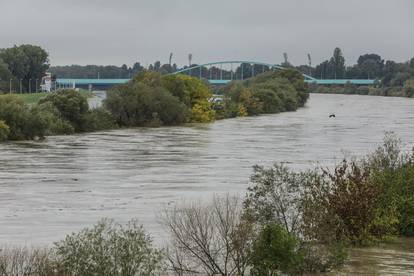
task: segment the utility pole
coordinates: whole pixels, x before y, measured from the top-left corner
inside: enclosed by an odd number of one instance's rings
[[[309,74],[312,78],[312,61],[310,53],[309,52],[307,56],[308,56],[309,73]]]
[[[10,79],[10,90],[9,92],[11,95],[12,91],[12,79]]]
[[[170,67],[171,67],[173,55],[173,54],[171,51],[169,58],[169,63]]]
[[[191,67],[192,63],[193,54],[192,56],[191,52],[188,56],[189,63],[189,67]]]

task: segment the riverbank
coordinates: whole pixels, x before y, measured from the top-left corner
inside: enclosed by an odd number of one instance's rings
[[[212,93],[208,86],[198,79],[182,75],[162,76],[158,73],[149,71],[141,72],[126,84],[117,86],[108,91],[102,106],[98,108],[91,108],[88,104],[85,93],[69,89],[60,90],[46,95],[40,94],[14,95],[0,95],[0,141],[42,139],[46,136],[55,135],[63,135],[129,127],[151,127],[181,125],[187,123],[208,123],[218,119],[251,116],[263,114],[273,114],[288,111],[294,111],[304,106],[309,96],[302,75],[294,70],[285,70],[278,72],[266,72],[247,81],[231,83],[223,89],[223,96],[220,100],[212,101]]]
[[[384,87],[362,86],[358,86],[349,84],[342,86],[331,86],[309,85],[309,93],[330,94],[360,95],[378,96],[395,97],[399,97],[414,98],[414,83],[408,82],[407,86],[389,87]]]

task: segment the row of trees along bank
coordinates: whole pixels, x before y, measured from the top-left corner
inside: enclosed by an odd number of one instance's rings
[[[373,245],[400,236],[414,236],[414,152],[401,152],[401,142],[394,136],[388,133],[383,145],[371,154],[359,160],[350,161],[346,160],[332,170],[318,168],[302,172],[295,172],[280,164],[267,168],[256,165],[244,200],[232,196],[215,197],[210,202],[174,205],[160,213],[162,226],[168,234],[167,244],[162,248],[155,247],[150,237],[135,219],[125,225],[117,224],[105,218],[93,227],[69,235],[51,248],[0,248],[0,275],[27,275],[36,276],[53,275],[130,275],[218,275],[225,276],[306,275],[340,269],[347,260],[347,248]],[[28,275],[20,271],[31,271]]]
[[[0,49],[0,91],[9,92],[31,92],[38,91],[42,77],[44,77],[45,73],[49,68],[49,63],[48,54],[45,50],[38,46],[23,44],[25,45],[15,46],[11,48]]]
[[[102,108],[90,109],[85,96],[74,90],[62,90],[52,93],[41,99],[38,103],[31,105],[25,104],[18,95],[0,95],[0,140],[17,140],[43,138],[48,135],[58,135],[112,129],[121,127],[157,126],[178,125],[188,123],[207,123],[219,119],[241,116],[248,116],[289,111],[293,111],[305,104],[308,98],[307,88],[302,75],[297,70],[290,69],[279,71],[269,71],[249,80],[231,83],[222,89],[222,99],[218,101],[211,101],[213,95],[208,85],[199,79],[183,75],[173,75],[163,76],[157,72],[145,71],[141,72],[125,85],[116,86],[107,92],[107,96]]]

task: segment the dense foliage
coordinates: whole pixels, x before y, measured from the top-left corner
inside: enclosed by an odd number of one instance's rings
[[[287,69],[278,71],[269,71],[250,79],[242,82],[233,82],[222,89],[223,101],[216,103],[217,114],[219,118],[265,114],[282,112],[287,111],[293,111],[300,107],[304,106],[309,96],[307,91],[307,87],[301,73],[293,69]]]
[[[43,49],[41,47],[27,44],[16,46],[10,48],[0,49],[0,90],[7,91],[10,89],[10,85],[9,81],[11,80],[12,89],[17,92],[17,87],[23,91],[28,91],[33,88],[33,92],[35,89],[36,83],[39,84],[46,71],[49,67],[48,53]]]
[[[1,140],[22,140],[41,139],[48,135],[71,134],[78,132],[95,131],[105,129],[110,129],[116,127],[115,121],[107,111],[102,109],[96,109],[90,110],[84,95],[74,90],[60,90],[41,99],[38,104],[28,105],[18,95],[0,95],[0,121],[2,122],[0,126]]]
[[[144,232],[143,228],[134,221],[129,222],[126,226],[115,224],[109,220],[103,220],[90,229],[86,228],[78,233],[74,233],[68,236],[62,241],[56,243],[54,249],[61,271],[70,275],[129,275],[133,276],[146,275],[156,275],[161,266],[162,255],[161,252],[153,247],[151,238]]]
[[[362,87],[349,84],[344,86],[311,86],[311,92],[324,93],[356,94],[367,95],[393,96],[410,97],[414,97],[414,58],[406,62],[398,63],[394,61],[390,60],[385,61],[382,57],[376,54],[367,54],[361,55],[358,59],[357,64],[346,67],[344,58],[340,49],[336,47],[332,58],[321,63],[314,68],[310,66],[304,65],[296,67],[301,71],[319,79],[369,79],[376,80],[376,85],[371,87]]]
[[[146,71],[138,74],[129,82],[124,85],[115,87],[108,92],[105,102],[105,106],[113,115],[119,125],[124,126],[167,125],[176,125],[188,122],[212,122],[215,118],[215,113],[209,100],[212,95],[208,87],[199,80],[191,77],[181,75],[177,75],[162,77],[159,73]]]
[[[44,113],[40,111],[38,107],[31,107],[25,104],[22,99],[17,96],[11,95],[0,95],[0,121],[2,121],[2,126],[0,126],[2,135],[2,140],[17,140],[43,138],[47,133],[48,125],[48,121]]]
[[[104,78],[113,79],[125,79],[130,78],[136,74],[144,70],[143,66],[137,61],[131,68],[126,65],[119,66],[109,65],[105,66],[91,65],[82,66],[78,65],[62,66],[53,66],[50,68],[50,72],[60,78],[78,79],[94,79],[99,78],[106,79]]]
[[[252,263],[251,276],[269,276],[278,275],[281,273],[289,275],[294,274],[298,274],[303,261],[303,256],[299,248],[299,243],[295,236],[289,233],[282,227],[278,224],[268,224],[261,230],[253,245],[251,265]]]

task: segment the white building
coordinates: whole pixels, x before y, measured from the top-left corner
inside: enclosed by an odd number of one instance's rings
[[[51,92],[53,83],[52,78],[52,77],[51,73],[45,73],[47,74],[43,77],[42,78],[41,85],[40,85],[42,93],[43,92]]]

